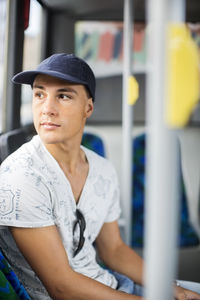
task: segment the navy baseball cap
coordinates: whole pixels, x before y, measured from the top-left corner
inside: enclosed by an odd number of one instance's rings
[[[74,83],[81,84],[85,85],[94,101],[95,95],[95,89],[96,83],[94,74],[92,70],[86,62],[82,59],[78,57],[73,54],[59,53],[61,54],[55,54],[47,58],[41,62],[35,70],[29,71],[24,71],[17,74],[12,78],[13,83],[28,84],[33,85],[33,81],[38,74],[44,74]]]

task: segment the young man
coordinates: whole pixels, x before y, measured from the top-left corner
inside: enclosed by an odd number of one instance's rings
[[[0,237],[0,243],[17,274],[25,286],[32,299],[39,300],[46,300],[50,299],[59,300],[100,300],[104,299],[115,300],[142,299],[142,288],[138,286],[143,284],[143,261],[134,251],[124,244],[120,236],[117,220],[120,214],[119,191],[116,173],[110,162],[80,145],[86,120],[90,117],[93,111],[93,103],[95,96],[95,77],[89,66],[82,60],[70,54],[55,54],[42,62],[35,71],[28,71],[17,74],[12,80],[17,83],[31,84],[33,91],[33,118],[37,134],[30,142],[25,144],[3,162],[0,174],[0,199],[1,205],[0,224],[5,226]],[[200,299],[200,295],[179,287],[175,288],[176,299]],[[102,260],[109,269],[115,271],[114,273],[103,268],[96,261],[96,248]],[[130,280],[120,274],[126,275]]]

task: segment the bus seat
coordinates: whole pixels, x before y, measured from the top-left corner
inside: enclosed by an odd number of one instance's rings
[[[104,157],[105,157],[105,149],[104,144],[102,140],[98,135],[92,133],[88,133],[86,131],[83,135],[82,142],[81,144],[91,150],[92,150],[98,154]]]
[[[7,279],[2,271],[0,271],[0,299],[11,300],[20,300],[19,296],[16,293],[10,283]]]
[[[144,203],[145,191],[145,172],[146,158],[145,151],[146,135],[142,134],[134,138],[133,143],[134,154],[133,169],[133,188],[132,207],[133,211],[132,226],[132,246],[141,248],[144,244],[144,238],[143,240],[144,230],[144,209],[145,201]],[[187,247],[199,245],[199,239],[196,232],[191,224],[189,219],[187,201],[185,192],[185,188],[181,173],[181,188],[180,192],[181,202],[181,218],[180,230],[178,238],[178,243],[179,247]]]
[[[0,251],[0,299],[5,300],[31,300],[31,299],[24,287],[19,280],[16,274],[15,274],[7,260],[3,254],[1,250]]]
[[[26,134],[22,127],[18,129],[16,129],[3,134],[0,137],[0,163],[9,155],[16,150],[24,143],[26,142]]]

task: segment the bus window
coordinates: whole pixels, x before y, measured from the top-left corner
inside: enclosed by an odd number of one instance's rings
[[[3,95],[4,77],[4,67],[3,63],[5,60],[5,40],[6,22],[7,3],[7,1],[5,0],[0,0],[0,18],[1,22],[0,31],[0,79],[1,77],[0,84],[0,132],[2,131],[3,105]]]
[[[24,51],[23,66],[23,70],[34,69],[40,61],[41,37],[41,12],[42,8],[38,1],[34,0],[31,0],[30,5],[30,10],[29,27],[25,30],[24,43]],[[22,126],[32,122],[31,104],[32,94],[31,89],[29,85],[22,85],[22,95],[21,116],[21,120]]]

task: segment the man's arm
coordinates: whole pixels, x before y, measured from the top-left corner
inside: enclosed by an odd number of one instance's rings
[[[125,244],[122,240],[120,234],[119,227],[116,221],[110,223],[105,223],[102,228],[96,240],[97,247],[99,256],[106,265],[113,270],[123,274],[127,276],[137,283],[143,285],[143,261],[141,257],[132,249]]]
[[[115,290],[72,270],[69,264],[67,255],[58,232],[56,226],[48,226],[50,227],[38,228],[20,228],[12,227],[11,230],[13,236],[20,250],[32,268],[38,276],[46,288],[50,296],[55,300],[100,300],[104,299],[115,300],[138,300],[142,298],[140,297],[126,294]]]
[[[121,239],[120,234],[119,228],[117,222],[112,222],[110,223],[105,223],[102,228],[96,240],[97,247],[99,255],[103,262],[109,267],[113,270],[117,271],[127,276],[137,283],[143,285],[143,260],[137,255],[135,251],[127,246]],[[200,300],[200,295],[198,294],[183,288],[179,286],[175,288],[174,295],[174,299],[179,300],[186,300],[184,299],[193,300]]]

